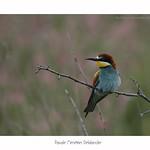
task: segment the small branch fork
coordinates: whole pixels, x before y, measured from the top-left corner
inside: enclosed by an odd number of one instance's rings
[[[66,74],[60,73],[54,70],[49,66],[38,65],[36,68],[36,69],[35,73],[39,73],[39,71],[44,70],[45,70],[54,74],[58,75],[58,78],[63,77],[63,78],[67,78],[75,82],[83,85],[88,87],[92,89],[96,89],[98,91],[100,90],[87,83],[79,80],[71,76]],[[148,102],[149,104],[150,102],[150,98],[145,95],[140,87],[140,86],[136,80],[132,79],[132,80],[135,85],[137,89],[137,93],[124,92],[116,91],[115,91],[109,94],[113,94],[114,93],[118,95],[122,95],[132,97],[139,97]]]

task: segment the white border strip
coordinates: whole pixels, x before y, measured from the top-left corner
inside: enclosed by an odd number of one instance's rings
[[[29,149],[34,150],[56,150],[63,149],[68,150],[72,149],[75,150],[79,148],[82,148],[88,150],[98,150],[96,149],[103,150],[111,150],[109,149],[122,150],[133,149],[140,150],[144,148],[148,148],[149,147],[150,137],[146,136],[145,137],[139,136],[91,136],[86,137],[84,136],[58,136],[60,137],[54,136],[50,136],[52,137],[46,136],[6,136],[4,137],[0,137],[0,146],[2,150],[4,149],[7,150],[13,149],[18,150],[25,150]],[[96,142],[95,143],[95,144],[92,143]]]
[[[11,14],[9,13],[18,14],[67,14],[115,14],[146,14],[150,13],[150,4],[148,0],[1,0],[0,3],[0,13],[3,14]]]

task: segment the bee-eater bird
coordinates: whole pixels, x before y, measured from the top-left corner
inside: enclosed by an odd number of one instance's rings
[[[116,90],[120,86],[121,82],[120,76],[118,70],[116,69],[116,65],[111,55],[107,54],[103,53],[105,54],[100,54],[95,58],[88,58],[85,60],[95,61],[97,66],[99,67],[99,70],[94,74],[93,83],[93,87],[97,88],[95,89],[93,89],[87,105],[87,106],[84,111],[86,113],[85,116],[85,117],[87,116],[89,112],[93,112],[97,103],[107,96],[107,95]],[[99,90],[96,90],[97,89]]]

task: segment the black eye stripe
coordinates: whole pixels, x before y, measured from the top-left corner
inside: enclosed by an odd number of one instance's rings
[[[106,59],[103,57],[99,57],[98,60],[101,61],[105,61],[106,63]]]
[[[105,61],[105,59],[103,57],[98,60],[102,61]]]
[[[102,57],[98,59],[100,60],[98,61],[102,61],[107,62],[111,64],[112,64],[112,61],[104,57]]]

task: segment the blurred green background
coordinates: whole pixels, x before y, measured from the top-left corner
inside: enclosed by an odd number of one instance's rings
[[[138,81],[146,95],[150,97],[150,66],[150,15],[0,15],[0,135],[82,135],[79,119],[76,114],[68,98],[65,93],[65,89],[67,89],[77,105],[86,125],[89,135],[150,135],[150,114],[146,114],[141,118],[140,113],[150,108],[150,104],[140,99],[122,96],[117,97],[113,95],[108,96],[105,100],[101,101],[99,105],[102,112],[103,122],[101,119],[97,109],[85,119],[83,111],[87,103],[91,92],[85,87],[66,79],[58,79],[55,75],[42,70],[39,74],[35,74],[35,68],[38,64],[45,65],[49,65],[54,69],[60,72],[69,74],[81,80],[84,80],[83,75],[80,73],[78,65],[81,66],[88,79],[88,83],[92,83],[93,74],[97,69],[94,63],[85,61],[85,58],[96,55],[102,52],[106,52],[112,54],[116,62],[121,75],[122,80],[121,91],[127,91],[136,92],[136,88],[130,80],[130,76]],[[74,62],[76,57],[79,63]]]

